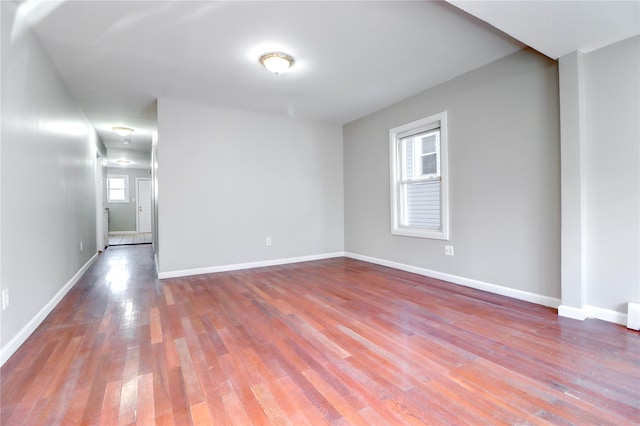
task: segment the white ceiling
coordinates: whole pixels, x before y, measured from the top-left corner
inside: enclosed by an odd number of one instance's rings
[[[575,6],[558,6],[560,2],[452,2],[502,31],[445,2],[417,1],[294,2],[142,1],[55,1],[27,0],[20,3],[19,16],[34,29],[58,71],[110,151],[136,150],[148,152],[155,123],[155,99],[169,98],[343,124],[521,49],[524,45],[501,31],[507,32],[553,58],[567,50],[598,47],[629,36],[629,29],[635,22],[637,35],[639,27],[636,9],[621,5],[609,8],[610,2],[564,2]],[[274,77],[257,62],[260,54],[270,50],[285,50],[297,59],[291,71]],[[115,124],[136,128],[129,146],[110,130]],[[597,22],[597,34],[591,33]]]
[[[631,37],[640,33],[640,0],[614,1],[575,0],[531,1],[492,1],[446,0],[450,3],[483,20],[551,58],[556,59],[577,50],[588,52]]]
[[[292,116],[297,118],[338,123],[348,122],[458,75],[517,51],[523,45],[445,2],[415,2],[379,1],[347,2],[84,1],[36,2],[29,0],[20,5],[29,12],[26,16],[61,75],[108,147],[132,148],[149,145],[154,125],[154,99],[163,97]],[[272,49],[285,50],[295,57],[296,63],[289,73],[274,76],[258,63],[259,55]],[[134,127],[133,143],[125,147],[110,128],[118,124]]]

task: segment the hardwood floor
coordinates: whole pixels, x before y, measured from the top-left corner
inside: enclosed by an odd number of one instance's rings
[[[110,247],[22,347],[1,369],[1,421],[2,425],[75,424],[218,424],[338,424],[599,424],[638,424],[640,420],[640,334],[619,326],[595,320],[577,321],[558,317],[555,310],[345,258],[157,281],[150,246]]]

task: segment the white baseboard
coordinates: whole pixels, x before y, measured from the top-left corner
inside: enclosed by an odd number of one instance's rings
[[[382,259],[367,256],[354,253],[346,252],[344,256],[397,269],[402,270],[468,287],[521,300],[554,308],[558,307],[560,303],[559,299],[493,284],[445,273],[440,272]]]
[[[590,305],[586,305],[581,308],[574,307],[566,305],[560,305],[558,309],[558,315],[564,317],[570,318],[578,320],[583,320],[587,318],[593,318],[617,324],[623,325],[627,325],[627,314]]]
[[[560,305],[558,308],[558,316],[579,320],[585,320],[588,316],[584,309],[574,307],[566,305]]]
[[[114,232],[109,232],[109,235],[115,235],[132,234],[136,234],[140,232],[134,231],[112,231]]]
[[[627,314],[607,309],[597,307],[589,305],[587,305],[583,308],[589,317],[595,318],[601,320],[622,325],[626,325],[627,321]]]
[[[32,319],[0,350],[0,366],[4,365],[7,360],[11,357],[36,329],[52,311],[68,292],[77,282],[98,257],[98,253],[95,253],[78,271],[53,297],[46,305],[42,307]]]
[[[344,252],[329,253],[289,258],[277,259],[244,263],[189,269],[162,272],[158,272],[158,278],[162,279],[179,277],[212,273],[222,272],[254,268],[304,262],[345,256]]]
[[[627,318],[627,322],[626,324],[627,328],[634,330],[640,330],[640,303],[636,302],[629,302],[628,305]]]

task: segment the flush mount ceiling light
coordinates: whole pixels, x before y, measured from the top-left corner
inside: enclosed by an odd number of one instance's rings
[[[285,53],[279,52],[270,52],[264,54],[259,58],[259,62],[265,66],[268,70],[272,72],[276,75],[289,69],[295,62],[294,58],[289,55]]]
[[[117,163],[125,165],[130,163],[130,161],[128,160],[117,160]]]
[[[116,126],[117,127],[112,127],[112,130],[119,135],[124,137],[129,135],[135,130],[133,129],[128,127]]]

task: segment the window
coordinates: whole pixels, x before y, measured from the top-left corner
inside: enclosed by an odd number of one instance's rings
[[[438,114],[397,127],[390,130],[391,208],[391,234],[448,240],[448,200],[446,111]]]
[[[129,190],[128,175],[109,175],[107,181],[107,185],[108,203],[124,203],[128,202],[129,198]]]

